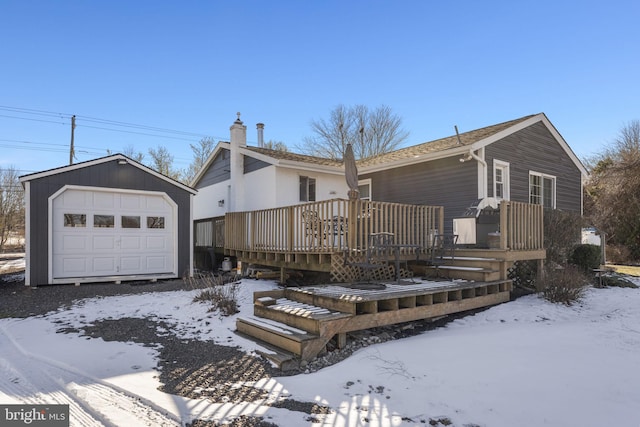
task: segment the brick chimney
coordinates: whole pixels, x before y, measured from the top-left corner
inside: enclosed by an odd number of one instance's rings
[[[231,186],[229,211],[240,211],[244,210],[244,165],[243,156],[240,152],[240,147],[246,147],[246,127],[240,119],[240,114],[238,111],[236,119],[230,128],[230,181]]]

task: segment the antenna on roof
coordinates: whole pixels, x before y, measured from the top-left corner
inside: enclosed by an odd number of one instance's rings
[[[454,125],[454,126],[456,133],[458,145],[462,145],[462,144],[458,130],[457,125]]]

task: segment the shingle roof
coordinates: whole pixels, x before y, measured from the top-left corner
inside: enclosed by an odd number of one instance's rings
[[[377,156],[359,160],[357,163],[358,167],[362,167],[373,166],[413,158],[421,155],[435,153],[460,146],[457,135],[453,135],[448,137],[435,140],[404,148],[388,153],[382,154]],[[284,160],[317,165],[336,167],[342,167],[343,163],[342,159],[331,159],[300,154],[291,152],[251,146],[245,146],[247,150],[279,160]],[[462,133],[460,133],[460,141],[462,146],[468,146],[509,128],[534,116],[535,115],[529,115],[517,119]]]
[[[328,166],[342,167],[343,163],[342,160],[338,160],[325,158],[306,155],[290,152],[259,147],[247,146],[246,149],[278,160],[284,160]]]
[[[365,159],[359,161],[357,166],[370,166],[402,160],[415,157],[420,155],[433,153],[442,151],[460,146],[456,134],[448,137],[432,141],[427,142]],[[530,118],[535,115],[530,115],[521,118],[486,127],[474,130],[468,132],[460,133],[460,141],[462,146],[466,146],[471,145],[506,129]]]

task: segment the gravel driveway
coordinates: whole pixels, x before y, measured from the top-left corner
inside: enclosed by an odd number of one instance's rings
[[[94,338],[101,338],[106,341],[132,341],[159,349],[160,357],[158,364],[162,391],[194,399],[207,399],[213,402],[227,402],[231,399],[237,402],[249,402],[264,398],[263,392],[251,387],[236,389],[232,393],[216,385],[246,381],[252,381],[282,375],[282,371],[277,371],[266,361],[233,347],[219,345],[209,341],[187,340],[173,334],[158,336],[157,331],[159,327],[171,332],[171,327],[156,319],[122,318],[118,319],[105,319],[80,329],[62,328],[57,332],[66,333],[77,333]],[[193,289],[182,280],[152,282],[127,282],[117,285],[110,283],[98,283],[79,286],[69,285],[56,285],[36,287],[25,287],[23,273],[0,274],[0,318],[21,318],[42,315],[60,308],[70,307],[76,300],[101,296],[136,294],[148,292],[162,292]],[[287,409],[312,415],[329,412],[328,408],[319,406],[312,402],[302,402],[287,400],[276,405]],[[230,426],[250,426],[271,427],[276,426],[258,417],[252,418],[243,417],[234,421]],[[209,427],[219,425],[213,422],[196,420],[192,427]],[[201,389],[212,390],[203,394]]]

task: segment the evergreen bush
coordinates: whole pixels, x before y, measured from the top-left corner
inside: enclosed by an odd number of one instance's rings
[[[587,244],[580,244],[575,247],[572,252],[569,259],[569,263],[578,267],[587,272],[593,269],[599,268],[601,261],[601,247],[599,246]]]

